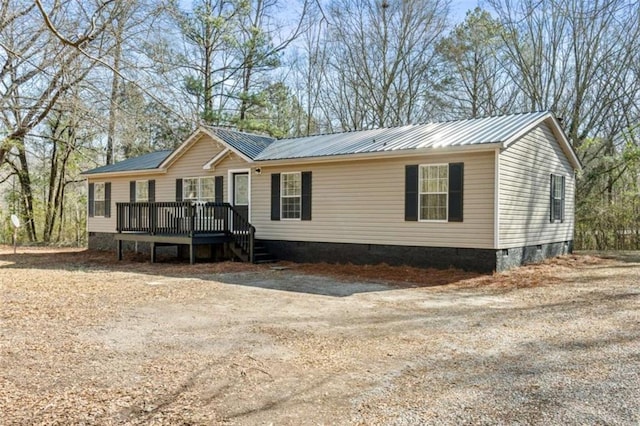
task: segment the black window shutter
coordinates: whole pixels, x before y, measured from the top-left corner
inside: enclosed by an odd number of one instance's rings
[[[418,165],[407,165],[405,168],[405,221],[418,221]]]
[[[216,176],[215,179],[215,202],[218,203],[222,203],[224,198],[223,195],[223,176]]]
[[[463,222],[463,199],[464,163],[449,163],[449,181],[448,220],[450,222]]]
[[[89,183],[88,188],[88,216],[90,217],[94,217],[94,201],[95,187],[94,183]]]
[[[271,220],[280,220],[280,173],[271,174]]]
[[[302,187],[301,210],[301,220],[311,220],[312,212],[312,171],[301,172]]]
[[[176,179],[176,187],[175,191],[176,197],[176,202],[182,202],[183,200],[183,193],[182,195],[183,187],[183,180],[181,179]]]
[[[130,202],[132,203],[136,202],[136,181],[130,181]]]
[[[112,183],[109,182],[105,183],[105,206],[104,210],[105,212],[104,216],[107,218],[111,217],[110,216],[111,210],[111,184]]]
[[[550,176],[550,222],[553,223],[555,218],[555,213],[554,209],[555,205],[554,198],[554,189],[555,177],[552,173]]]
[[[148,201],[152,203],[155,202],[155,180],[149,180],[148,183]]]

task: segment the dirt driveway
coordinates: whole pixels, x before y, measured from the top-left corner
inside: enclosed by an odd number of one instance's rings
[[[15,257],[7,246],[0,249],[0,424],[138,424],[197,425],[220,424],[266,425],[365,424],[638,424],[640,420],[640,252],[608,258],[580,255],[493,276],[396,268],[327,267],[323,276],[317,266],[294,265],[282,270],[242,264],[186,265],[172,263],[151,265],[138,258],[115,263],[112,254],[73,251],[23,250]]]

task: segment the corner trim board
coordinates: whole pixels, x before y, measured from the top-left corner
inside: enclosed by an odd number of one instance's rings
[[[496,249],[500,248],[500,238],[499,234],[500,228],[500,149],[495,149],[494,180],[494,248]]]

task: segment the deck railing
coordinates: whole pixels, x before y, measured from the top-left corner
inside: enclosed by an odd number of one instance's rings
[[[186,202],[142,202],[116,203],[117,211],[117,233],[130,232],[169,235],[180,235],[192,237],[201,234],[223,233],[231,238],[247,255],[252,262],[255,233],[255,229],[244,216],[228,203],[198,202],[184,201]]]

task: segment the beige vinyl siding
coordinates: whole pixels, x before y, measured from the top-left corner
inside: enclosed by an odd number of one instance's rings
[[[194,177],[209,177],[218,175],[217,169],[211,170],[206,170],[202,167],[224,149],[223,145],[214,141],[208,136],[203,136],[198,139],[187,149],[185,153],[171,164],[166,173],[156,183],[156,201],[175,201],[176,179],[180,179]]]
[[[133,180],[156,180],[155,194],[156,201],[175,201],[176,179],[188,177],[214,176],[225,173],[225,201],[226,199],[226,171],[220,171],[217,167],[213,170],[204,170],[203,166],[225,148],[223,145],[214,141],[209,136],[203,136],[195,141],[169,168],[166,173],[154,175],[138,175],[134,173],[130,175],[107,178],[93,178],[89,175],[89,183],[98,182],[111,182],[111,218],[96,217],[88,218],[87,225],[88,232],[116,232],[116,219],[117,215],[116,202],[130,202],[129,182]],[[221,163],[227,162],[230,158],[238,158],[235,154],[230,153]],[[246,168],[246,163],[240,159],[245,166]]]
[[[517,247],[572,240],[574,227],[574,207],[575,185],[574,171],[548,125],[543,123],[512,144],[500,154],[499,165],[499,248]],[[565,175],[565,219],[563,223],[550,223],[550,174]]]
[[[166,174],[146,175],[144,179],[156,179],[156,201],[175,201],[175,181],[179,178],[205,176],[224,176],[223,198],[228,201],[230,170],[253,168],[250,174],[251,190],[250,220],[256,228],[257,238],[281,240],[447,247],[492,248],[494,237],[494,152],[421,156],[422,157],[348,161],[294,166],[272,166],[261,164],[261,175],[255,174],[255,165],[250,165],[236,154],[230,153],[218,162],[212,170],[203,170],[203,165],[225,148],[206,136],[198,140],[170,166]],[[464,223],[408,222],[404,220],[405,165],[464,162]],[[312,171],[312,221],[288,220],[270,221],[270,192],[271,173],[279,173],[289,171]],[[142,178],[133,174],[116,178],[102,179],[90,178],[90,182],[109,180],[112,184],[112,218],[88,218],[88,230],[94,232],[116,232],[116,202],[129,202],[129,181]]]
[[[215,166],[215,170],[211,173],[216,176],[223,176],[223,198],[225,202],[229,202],[229,182],[230,178],[229,173],[230,170],[237,170],[248,169],[252,166],[243,159],[234,153],[227,156]],[[253,183],[252,181],[255,175],[249,174],[250,184],[250,188]]]
[[[89,183],[104,182],[111,182],[111,214],[109,218],[96,216],[87,218],[87,230],[90,232],[106,232],[104,233],[116,232],[116,221],[117,215],[116,202],[130,202],[130,188],[129,183],[133,180],[149,180],[156,179],[157,183],[162,175],[145,175],[140,177],[133,176],[129,176],[106,178],[89,178]]]
[[[262,175],[252,175],[252,209],[251,220],[256,229],[257,238],[278,240],[423,246],[473,248],[492,248],[494,236],[493,228],[494,222],[494,152],[458,155],[433,155],[408,159],[404,158],[355,161],[280,167],[262,165]],[[464,161],[464,223],[406,222],[404,216],[405,164],[432,164]],[[270,221],[270,190],[271,174],[293,171],[312,171],[312,221],[290,220]]]

